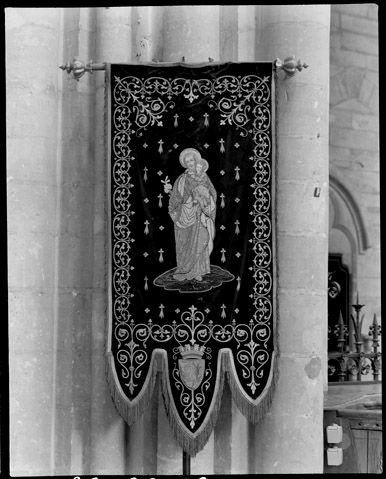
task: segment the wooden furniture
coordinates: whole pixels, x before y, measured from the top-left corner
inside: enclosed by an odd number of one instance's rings
[[[343,450],[343,462],[341,466],[327,466],[326,451],[328,445],[325,437],[325,462],[324,473],[382,473],[383,469],[382,458],[382,405],[381,384],[380,380],[370,382],[360,382],[330,383],[324,402],[324,428],[333,423],[340,424],[343,428],[343,441],[339,445]]]

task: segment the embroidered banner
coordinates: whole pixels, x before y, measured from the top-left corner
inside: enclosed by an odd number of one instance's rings
[[[220,405],[225,373],[237,405],[250,421],[257,422],[269,407],[277,374],[277,350],[275,320],[274,160],[272,154],[272,63],[226,63],[201,66],[175,65],[107,65],[109,176],[109,306],[107,348],[109,384],[117,409],[130,425],[146,408],[159,373],[167,414],[175,435],[184,450],[193,456],[204,446],[214,426]]]

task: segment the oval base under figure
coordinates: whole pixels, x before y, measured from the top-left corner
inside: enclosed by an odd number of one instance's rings
[[[235,279],[234,275],[218,266],[210,265],[210,273],[203,275],[201,282],[195,279],[178,281],[173,276],[177,268],[173,268],[158,276],[153,282],[154,285],[162,287],[166,290],[174,291],[178,291],[182,293],[200,293],[205,292],[220,286],[225,282],[233,281]]]

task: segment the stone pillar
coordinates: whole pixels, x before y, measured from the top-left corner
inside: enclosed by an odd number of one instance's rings
[[[239,6],[233,6],[224,5],[220,6],[219,43],[220,55],[219,60],[223,62],[238,61],[238,51],[239,27],[238,18]]]
[[[169,62],[180,62],[184,56],[186,62],[190,63],[195,62],[208,62],[209,57],[219,62],[220,52],[219,30],[220,14],[219,6],[209,6],[201,5],[199,6],[176,6],[164,7],[163,53],[162,61]]]
[[[278,56],[281,60],[292,54],[309,64],[309,68],[291,78],[279,79],[276,85],[277,137],[277,241],[278,263],[278,319],[280,354],[280,376],[271,410],[260,424],[255,427],[254,446],[254,470],[250,473],[323,473],[323,390],[326,383],[327,351],[327,268],[328,242],[328,133],[329,77],[329,36],[330,6],[263,6],[255,60],[272,61]],[[320,197],[316,192],[320,187]]]
[[[52,417],[54,409],[53,388],[55,374],[54,370],[57,292],[55,286],[58,262],[57,254],[58,174],[57,164],[59,119],[58,114],[58,83],[59,77],[57,52],[60,28],[60,9],[28,8],[22,9],[10,8],[6,10],[7,76],[6,80],[7,92],[7,180],[8,258],[9,346],[10,404],[10,472],[12,476],[44,476],[52,473],[52,450],[53,442]]]
[[[259,7],[255,5],[240,5],[238,8],[238,54],[237,61],[255,61],[255,52],[256,44],[255,40],[256,32],[256,17]]]
[[[91,337],[92,347],[90,352],[91,360],[91,387],[89,393],[90,417],[90,468],[88,474],[100,475],[105,474],[112,475],[125,474],[128,457],[127,443],[130,436],[128,426],[116,410],[109,391],[105,373],[105,351],[108,289],[107,280],[107,206],[106,199],[107,177],[107,154],[105,134],[105,73],[101,71],[93,74],[94,84],[90,92],[90,100],[95,104],[92,118],[93,132],[88,141],[93,152],[92,161],[94,174],[93,189],[94,189],[92,211],[90,218],[93,238],[93,248],[91,262],[93,270],[91,301]],[[94,42],[94,52],[84,59],[92,58],[96,63],[131,62],[133,57],[132,36],[132,7],[100,7],[93,9],[95,29],[92,38]]]

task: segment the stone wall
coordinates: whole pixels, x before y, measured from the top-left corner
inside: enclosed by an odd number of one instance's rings
[[[181,474],[182,452],[173,439],[159,395],[155,395],[150,410],[129,429],[114,408],[105,379],[104,343],[107,296],[105,242],[105,157],[103,129],[103,72],[87,75],[76,83],[57,67],[75,56],[96,61],[180,61],[183,55],[187,61],[270,61],[294,53],[311,66],[291,79],[280,77],[277,86],[277,187],[277,230],[279,326],[281,356],[279,384],[270,415],[258,426],[250,426],[231,401],[229,390],[225,391],[219,422],[205,448],[192,460],[192,474],[323,472],[323,388],[326,382],[327,258],[328,150],[329,6],[233,6],[6,9],[7,73],[7,134],[10,373],[11,474],[22,475]],[[320,188],[320,196],[314,195],[315,187]]]
[[[352,285],[351,298],[354,299],[358,290],[361,303],[366,305],[363,311],[366,315],[365,331],[375,312],[380,320],[381,311],[380,290],[380,209],[379,156],[379,88],[378,65],[378,7],[374,4],[356,5],[332,5],[331,14],[330,85],[330,176],[338,186],[331,191],[330,236],[329,251],[344,254],[343,258],[352,273]]]

